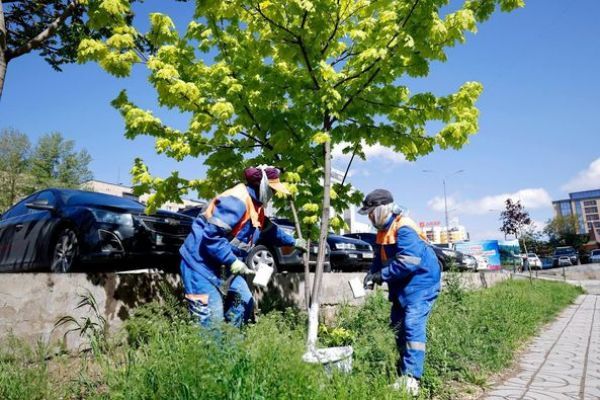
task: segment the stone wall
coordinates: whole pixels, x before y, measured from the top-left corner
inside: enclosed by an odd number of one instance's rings
[[[64,336],[68,326],[55,327],[56,321],[64,316],[69,315],[80,321],[86,318],[94,318],[94,311],[87,306],[77,308],[83,297],[93,297],[97,305],[97,314],[106,319],[110,329],[115,331],[137,306],[168,295],[174,295],[181,299],[181,286],[178,275],[154,273],[78,274],[58,274],[41,273],[37,274],[0,274],[0,342],[12,334],[31,343],[39,340],[55,343],[62,340],[68,349],[76,349],[83,343],[77,334]],[[278,274],[267,291],[257,291],[257,301],[262,311],[289,306],[304,307],[304,274]],[[349,280],[356,277],[362,281],[365,273],[333,273],[324,275],[321,303],[329,309],[340,304],[360,305],[365,298],[355,299],[349,285]],[[500,272],[487,272],[485,273],[464,273],[458,275],[463,285],[469,289],[488,287],[508,278],[511,274]]]

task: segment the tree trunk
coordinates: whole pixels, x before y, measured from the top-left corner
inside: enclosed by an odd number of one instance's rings
[[[307,251],[303,253],[304,274],[305,282],[304,294],[305,306],[308,312],[310,308],[310,257],[310,233],[307,238]],[[300,224],[294,201],[290,199],[290,204],[293,215],[296,230],[298,238],[303,239]]]
[[[318,254],[310,306],[309,313],[309,321],[307,346],[309,351],[315,350],[318,332],[318,318],[320,302],[320,296],[325,257],[326,245],[326,241],[329,225],[330,209],[331,169],[331,143],[328,141],[323,144],[324,168],[324,174],[323,191],[324,189],[323,204],[319,241]],[[329,126],[326,126],[326,132],[329,133]]]
[[[529,279],[531,285],[532,283],[532,276],[531,265],[529,264],[528,255],[528,251],[525,240],[523,238],[523,245],[525,252],[525,256],[524,263],[526,262],[528,269],[529,275]],[[517,240],[519,240],[518,238],[517,236]]]
[[[7,33],[5,23],[4,15],[3,11],[2,0],[0,0],[0,101],[2,97],[4,83],[7,67],[6,53],[7,51]]]

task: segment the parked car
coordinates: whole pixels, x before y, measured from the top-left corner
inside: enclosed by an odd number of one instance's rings
[[[440,263],[443,272],[444,271],[449,269],[454,265],[458,270],[467,271],[472,271],[477,269],[477,261],[474,257],[455,250],[434,245],[431,245]],[[375,246],[376,237],[376,233],[350,233],[343,236],[362,240],[368,243],[373,247]]]
[[[206,204],[201,204],[203,205],[193,206],[178,209],[178,213],[181,214],[186,215],[190,217],[195,218],[203,211],[206,206]]]
[[[274,268],[275,272],[288,271],[299,271],[303,270],[303,255],[292,246],[273,246],[259,239],[259,240],[246,258],[246,263],[250,266],[256,268],[262,263]],[[267,232],[274,224],[292,236],[296,236],[294,224],[290,220],[283,218],[271,218],[266,217],[263,232]],[[205,205],[184,208],[178,212],[196,218],[203,212]],[[317,245],[311,244],[309,260],[309,264],[313,269],[316,264],[318,249]],[[324,272],[331,272],[331,266],[329,260],[329,248],[326,248],[326,257],[324,267]]]
[[[360,270],[368,270],[372,264],[374,256],[373,248],[369,243],[362,240],[350,237],[338,235],[330,233],[327,238],[327,242],[331,250],[330,257],[332,268],[339,271]]]
[[[563,266],[571,266],[573,265],[571,261],[570,257],[566,256],[560,256],[556,261],[556,265],[560,267]]]
[[[543,269],[542,262],[538,256],[534,253],[527,253],[529,254],[524,254],[522,255],[523,259],[523,265],[525,271],[529,268],[534,269]]]
[[[478,262],[475,257],[452,249],[431,245],[440,262],[443,271],[449,270],[455,268],[461,271],[477,271],[478,267]]]
[[[554,257],[554,266],[561,266],[565,265],[565,262],[559,263],[560,259],[565,257],[569,259],[571,265],[577,265],[581,263],[578,252],[571,246],[566,246],[562,247],[557,247],[554,252],[553,259]]]
[[[590,252],[590,262],[593,263],[600,263],[600,249],[595,249]]]
[[[110,195],[77,190],[47,189],[33,194],[13,206],[0,219],[0,271],[50,270],[56,272],[69,272],[84,264],[105,265],[110,262],[111,268],[135,268],[144,267],[177,268],[180,259],[178,250],[191,228],[192,219],[187,216],[160,210],[151,215],[146,215],[144,205],[134,200]]]
[[[250,253],[246,260],[248,265],[255,266],[260,262],[265,262],[270,266],[274,267],[276,271],[300,271],[304,269],[303,255],[292,246],[272,246],[259,239],[256,246]],[[265,233],[275,225],[293,237],[296,237],[295,225],[289,220],[284,218],[265,218],[265,226],[263,230]],[[318,251],[318,247],[317,243],[311,242],[309,257],[309,264],[312,270],[316,265]],[[324,272],[331,272],[330,255],[330,249],[326,245]],[[273,259],[272,263],[268,260]]]

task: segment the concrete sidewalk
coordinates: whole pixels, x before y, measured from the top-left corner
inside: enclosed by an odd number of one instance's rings
[[[499,400],[504,399],[543,400],[580,399],[585,400],[600,399],[600,296],[581,295],[575,303],[560,314],[556,321],[547,327],[532,343],[521,358],[517,374],[494,388],[483,397],[489,400]]]

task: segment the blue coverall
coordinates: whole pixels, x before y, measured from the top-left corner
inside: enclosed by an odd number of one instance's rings
[[[398,364],[398,373],[420,379],[422,375],[425,358],[426,330],[427,322],[431,310],[440,290],[441,269],[435,253],[429,244],[416,232],[414,223],[407,218],[396,215],[391,215],[384,229],[378,232],[375,249],[375,255],[371,272],[381,271],[382,280],[388,284],[389,292],[389,298],[392,303],[391,316],[391,325],[395,331],[396,337],[396,342],[400,357]],[[403,218],[411,222],[407,225]]]
[[[182,260],[180,268],[184,289],[190,312],[198,321],[200,325],[209,327],[224,320],[239,327],[251,317],[254,304],[252,294],[243,276],[232,276],[228,267],[238,258],[244,261],[248,253],[258,239],[276,246],[293,246],[296,240],[275,225],[261,234],[264,223],[264,207],[257,199],[256,191],[250,186],[240,184],[221,194],[211,201],[207,210],[194,221],[191,232],[180,249]]]

